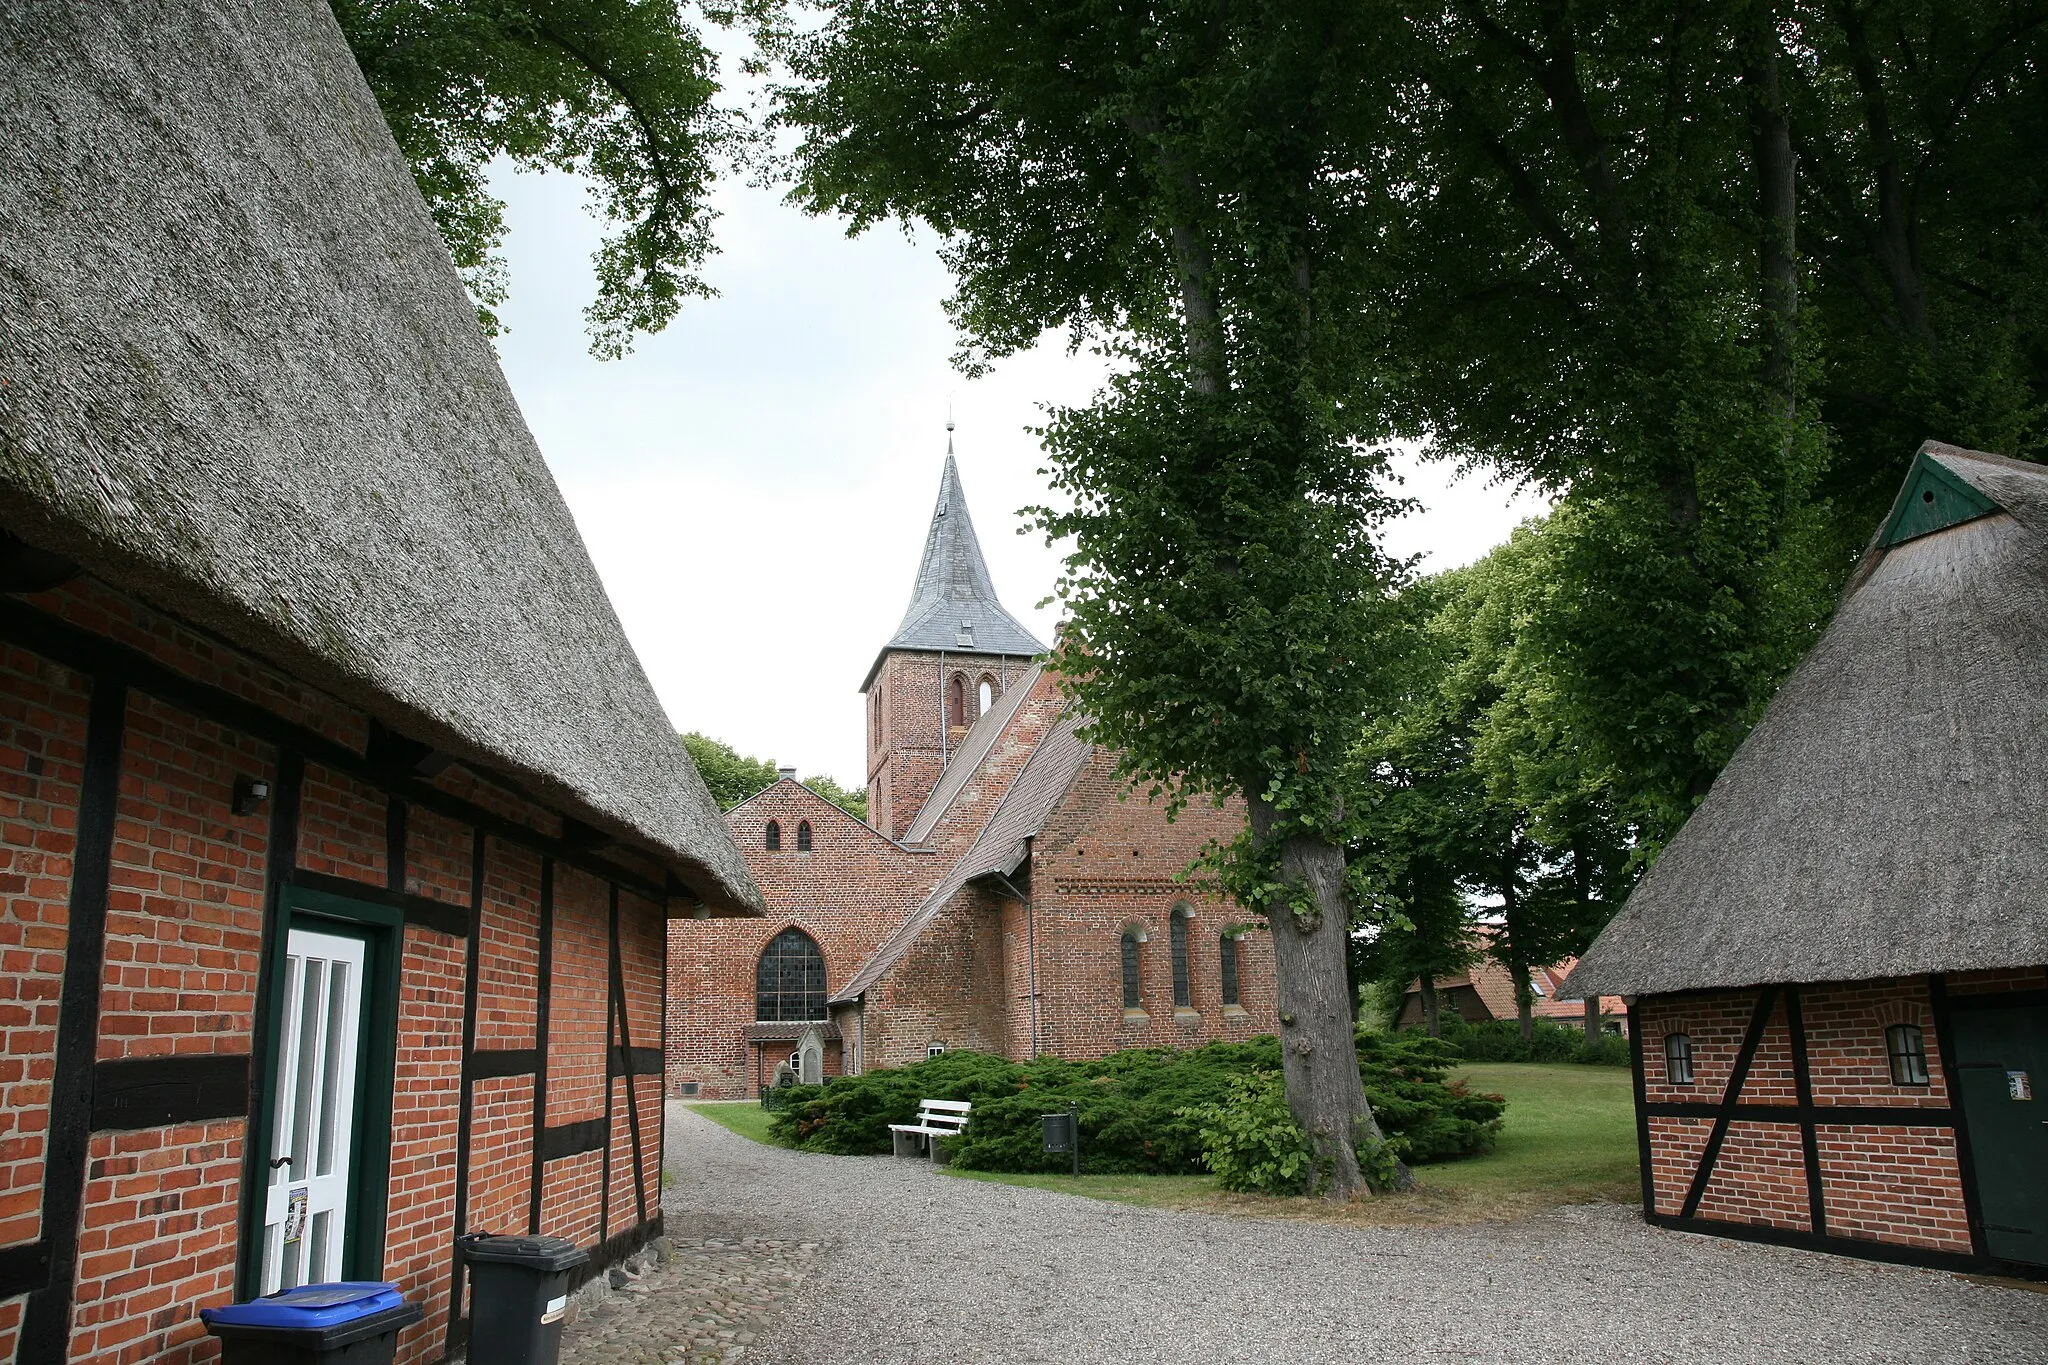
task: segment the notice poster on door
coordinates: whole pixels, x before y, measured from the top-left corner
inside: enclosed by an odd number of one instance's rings
[[[300,1240],[306,1225],[309,1188],[301,1186],[290,1191],[284,1223],[282,1241],[287,1244],[295,1243]]]
[[[2029,1073],[2023,1070],[2009,1070],[2006,1075],[2010,1099],[2026,1101],[2033,1099]]]

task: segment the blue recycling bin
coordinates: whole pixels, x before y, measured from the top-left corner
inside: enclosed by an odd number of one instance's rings
[[[421,1318],[421,1306],[404,1300],[395,1284],[379,1282],[337,1282],[302,1286],[246,1303],[199,1310],[208,1332],[223,1342],[223,1365],[391,1365],[399,1329]]]

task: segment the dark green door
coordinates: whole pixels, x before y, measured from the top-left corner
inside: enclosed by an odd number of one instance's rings
[[[2048,1096],[2048,1007],[1955,1010],[1952,1019],[1962,1102],[1989,1253],[2003,1259],[2048,1266]]]

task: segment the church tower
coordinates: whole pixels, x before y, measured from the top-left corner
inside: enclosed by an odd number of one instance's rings
[[[1002,696],[1046,647],[1003,608],[995,591],[964,500],[947,422],[948,447],[938,495],[908,610],[893,637],[882,647],[861,687],[867,702],[867,778],[870,822],[886,836],[898,837],[911,826],[970,725]]]

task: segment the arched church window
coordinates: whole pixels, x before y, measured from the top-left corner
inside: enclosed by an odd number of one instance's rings
[[[994,680],[987,676],[983,676],[978,686],[978,706],[977,715],[986,715],[991,708],[995,699]]]
[[[1191,987],[1188,952],[1188,925],[1190,912],[1187,906],[1176,906],[1170,917],[1170,952],[1173,980],[1174,1005],[1178,1008],[1191,1008]]]
[[[797,830],[797,852],[812,852],[813,842],[812,828],[807,820],[800,820]]]
[[[957,728],[967,724],[966,709],[966,680],[963,674],[954,674],[951,679],[948,687],[946,707],[947,726]]]
[[[1227,931],[1220,936],[1221,1003],[1226,1007],[1239,1005],[1239,942],[1235,934]]]
[[[764,835],[764,846],[767,851],[781,851],[781,829],[778,821],[771,820],[766,823]]]
[[[827,991],[825,963],[818,945],[805,931],[791,927],[776,935],[764,950],[758,964],[756,1020],[762,1022],[800,1022],[825,1020]]]
[[[1122,937],[1121,954],[1123,1007],[1128,1010],[1141,1008],[1141,986],[1139,936],[1135,930],[1126,929]]]

